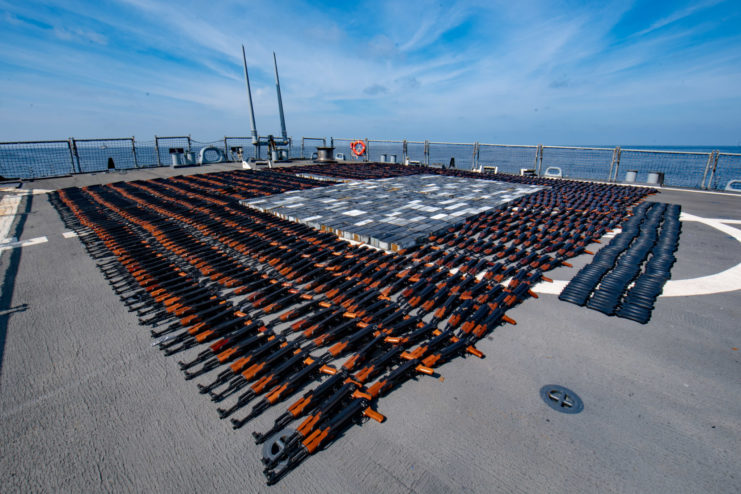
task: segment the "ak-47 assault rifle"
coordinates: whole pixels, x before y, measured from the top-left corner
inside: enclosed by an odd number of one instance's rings
[[[377,357],[353,376],[340,372],[315,389],[308,392],[285,413],[279,417],[271,430],[264,434],[253,433],[258,443],[268,440],[264,452],[265,473],[269,484],[273,484],[307,457],[326,445],[349,425],[367,416],[383,422],[384,417],[370,408],[371,402],[416,373],[433,374],[432,369],[409,354],[403,351],[403,347],[394,347]],[[423,348],[414,353],[421,357],[441,346],[437,352],[430,354],[426,360],[434,365],[466,350],[473,342],[468,339],[456,339],[451,332],[442,333]],[[363,380],[388,368],[396,363],[400,364],[369,388],[363,387]],[[289,423],[302,416],[307,416],[296,429],[286,429]],[[449,346],[443,346],[446,341],[453,341]]]
[[[373,326],[369,326],[347,337],[333,346],[328,353],[318,358],[311,358],[304,362],[307,366],[284,379],[282,383],[271,390],[264,399],[255,405],[250,413],[241,419],[231,419],[232,425],[235,429],[241,427],[247,422],[267,409],[293,394],[307,381],[317,379],[322,373],[333,375],[338,372],[334,369],[325,365],[328,360],[339,355],[345,350],[354,346],[359,342],[367,339],[368,335],[376,335],[369,343],[354,354],[343,366],[343,371],[350,371],[356,362],[362,362],[373,349],[377,345],[381,343],[385,337]],[[313,392],[308,392],[304,397],[308,396]],[[238,403],[242,407],[246,402]],[[325,385],[320,385],[316,392]],[[235,412],[238,407],[228,412]]]
[[[408,318],[397,324],[391,325],[399,317],[403,316],[403,312],[399,311],[383,320],[378,327],[356,321],[355,316],[339,310],[331,310],[331,306],[327,308],[330,313],[321,321],[314,315],[308,322],[295,324],[294,328],[305,328],[303,335],[292,343],[302,342],[304,338],[315,337],[311,342],[294,353],[306,355],[312,350],[333,342],[343,335],[349,333],[329,349],[323,356],[311,359],[311,363],[318,362],[324,363],[336,358],[346,350],[354,347],[371,336],[376,345],[384,341],[383,335],[393,335],[411,328],[420,323],[420,318]],[[240,396],[235,404],[229,409],[220,410],[221,418],[225,417],[244,406],[255,397],[268,389],[268,385],[275,385],[279,377],[285,373],[295,370],[293,363],[297,364],[299,359],[291,359],[272,373],[256,382],[247,392]],[[215,398],[220,399],[232,393],[234,389],[245,385],[256,374],[243,372],[241,376],[230,382],[228,387]],[[366,359],[370,348],[366,347],[350,357],[344,368],[349,369]],[[239,427],[268,405],[264,400],[262,405],[253,410],[247,419],[233,420],[233,426]],[[286,394],[284,390],[278,395],[271,394],[273,403]],[[266,366],[270,367],[273,361],[271,355],[270,359],[262,359]],[[301,370],[296,373],[298,376],[309,377]],[[350,317],[349,321],[340,322],[343,317]],[[316,331],[323,328],[323,332],[317,336]],[[288,378],[288,382],[295,383],[294,378]],[[220,376],[219,380],[223,382],[226,376]],[[262,371],[263,367],[255,368]]]

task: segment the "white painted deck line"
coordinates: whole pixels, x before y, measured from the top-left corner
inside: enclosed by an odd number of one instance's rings
[[[21,200],[22,194],[4,195],[0,203],[0,239],[7,239]]]
[[[741,263],[731,268],[716,274],[687,280],[669,280],[664,288],[662,296],[682,296],[703,295],[741,290]],[[727,225],[725,223],[734,223],[738,220],[715,219],[703,218],[682,212],[680,219],[684,221],[696,221],[712,227],[732,237],[741,243],[741,230]]]
[[[19,189],[14,187],[10,188],[6,187],[4,188],[0,188],[0,191],[16,194],[23,195],[27,195],[29,194],[34,195],[47,194],[53,191],[50,189]]]
[[[8,237],[10,230],[17,215],[18,208],[23,197],[27,195],[37,195],[49,193],[51,190],[41,189],[26,190],[22,189],[3,189],[10,194],[4,195],[0,203],[0,252],[20,247],[30,246],[48,242],[48,238],[46,236],[20,241],[15,237]]]
[[[22,241],[8,242],[9,243],[0,244],[0,252],[6,250],[22,247],[36,245],[48,242],[48,238],[46,236],[42,236]]]
[[[741,262],[735,266],[719,273],[701,277],[682,280],[669,280],[664,287],[661,297],[681,297],[714,294],[741,290]],[[741,220],[704,218],[686,213],[681,213],[680,221],[695,221],[705,224],[731,236],[741,243],[741,230],[727,225],[730,224],[741,224]],[[540,282],[532,290],[539,293],[559,295],[569,281],[555,279],[553,283]]]

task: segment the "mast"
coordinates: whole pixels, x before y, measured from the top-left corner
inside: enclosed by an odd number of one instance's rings
[[[276,84],[278,105],[279,109],[279,113],[281,128],[282,137],[284,144],[288,141],[286,128],[285,124],[284,113],[281,94],[279,78],[277,66],[277,61],[276,56],[274,51],[273,53]],[[245,69],[246,71],[246,64]]]
[[[253,105],[249,78],[245,52],[244,45],[242,45],[243,62],[249,105],[251,121],[251,132],[252,144],[256,146],[259,144],[258,140],[258,136],[256,128],[255,118]],[[281,113],[281,122],[282,120],[282,111]],[[276,77],[277,75],[277,67],[276,69]],[[280,92],[279,94],[279,102],[280,100]]]

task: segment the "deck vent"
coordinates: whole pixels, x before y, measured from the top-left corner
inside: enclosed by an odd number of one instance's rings
[[[561,413],[574,414],[581,412],[584,407],[582,400],[578,395],[569,389],[559,385],[552,384],[544,386],[540,389],[540,395],[544,402],[553,409]]]

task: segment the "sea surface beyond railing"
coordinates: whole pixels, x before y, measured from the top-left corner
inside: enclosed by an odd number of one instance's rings
[[[663,180],[663,185],[704,189],[724,189],[731,180],[741,180],[741,147],[650,148],[644,147],[514,145],[479,143],[459,143],[430,141],[362,139],[366,145],[366,153],[362,160],[445,166],[454,165],[460,169],[495,170],[501,173],[520,174],[524,168],[537,175],[616,182],[634,181],[647,184],[649,178]],[[200,156],[205,162],[238,161],[252,157],[264,157],[267,150],[253,147],[250,137],[228,137],[215,141],[201,142],[186,136],[155,136],[154,140],[142,141],[133,137],[102,139],[76,139],[40,141],[0,142],[0,176],[4,179],[37,179],[74,174],[153,167],[198,162]],[[300,140],[291,140],[291,157],[311,158],[319,146],[334,146],[336,153],[352,159],[350,144],[354,139],[343,138],[305,137]]]

